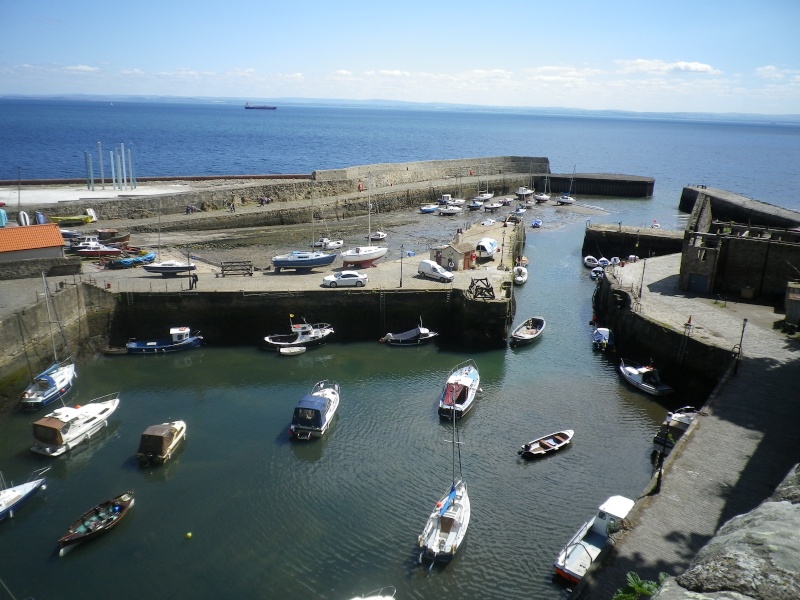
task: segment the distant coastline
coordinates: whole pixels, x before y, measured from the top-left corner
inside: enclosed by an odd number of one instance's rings
[[[423,103],[373,99],[368,100],[291,98],[269,99],[269,106],[289,106],[402,110],[415,111],[439,111],[518,114],[531,115],[621,119],[753,123],[780,126],[800,126],[800,114],[723,113],[691,112],[641,112],[618,110],[593,110],[558,107],[493,106],[440,103]],[[0,100],[17,100],[125,102],[173,104],[212,104],[221,105],[230,104],[240,106],[245,100],[241,98],[230,97],[131,96],[75,94],[53,95],[36,95],[6,94],[0,96]]]

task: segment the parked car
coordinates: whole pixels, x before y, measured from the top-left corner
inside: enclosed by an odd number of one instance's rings
[[[323,277],[322,286],[331,288],[348,286],[363,287],[369,280],[367,275],[354,271],[348,271],[346,270]]]
[[[448,283],[453,281],[454,277],[453,273],[446,270],[434,261],[432,260],[422,260],[419,265],[418,270],[418,274],[423,276],[443,282]]]

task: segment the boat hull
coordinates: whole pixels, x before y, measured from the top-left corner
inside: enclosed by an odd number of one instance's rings
[[[463,417],[472,409],[480,383],[480,377],[476,365],[470,360],[455,367],[448,376],[439,402],[438,411],[440,418],[450,419]]]
[[[202,343],[202,336],[193,336],[183,341],[176,343],[166,339],[156,340],[131,340],[126,345],[127,352],[130,354],[158,354],[175,352],[187,350],[199,347]]]
[[[133,491],[129,491],[96,506],[85,513],[71,525],[66,534],[58,540],[59,556],[64,556],[68,550],[79,543],[93,539],[109,531],[116,526],[133,506],[135,500]]]
[[[330,266],[338,256],[335,254],[326,254],[318,252],[316,253],[293,253],[289,255],[285,255],[273,257],[272,261],[275,272],[278,273],[283,269],[308,270],[319,267]]]
[[[74,364],[52,367],[35,378],[35,382],[24,392],[20,404],[20,409],[27,411],[36,411],[63,397],[72,389],[76,374]],[[43,383],[47,382],[48,390],[42,390],[37,382]]]
[[[62,440],[58,443],[48,443],[39,439],[30,449],[35,453],[50,457],[59,457],[88,439],[107,426],[107,421],[119,405],[119,397],[113,394],[108,395],[114,397],[109,400],[98,402],[92,402],[82,407],[84,423],[76,425],[67,432],[71,435],[68,440]],[[67,410],[63,408],[55,411],[44,418],[58,418],[59,411]],[[33,424],[35,429],[41,420]]]
[[[14,516],[14,512],[20,508],[37,492],[41,489],[45,489],[46,479],[42,478],[0,491],[0,521]]]
[[[458,480],[435,506],[422,533],[419,537],[418,542],[421,551],[419,560],[428,560],[432,562],[443,563],[451,562],[464,542],[471,515],[471,507],[466,485],[463,480]],[[446,530],[442,526],[443,519],[451,522]]]
[[[527,345],[539,339],[544,330],[546,325],[545,320],[541,317],[534,317],[527,320],[515,329],[511,337],[511,346],[518,346]]]

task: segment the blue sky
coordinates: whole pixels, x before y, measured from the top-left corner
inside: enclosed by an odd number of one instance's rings
[[[294,97],[316,99],[373,99],[499,106],[554,107],[643,111],[790,114],[800,114],[800,0],[553,1],[527,0],[472,1],[406,0],[401,2],[359,1],[192,0],[127,1],[0,0],[0,94],[50,95],[67,94],[200,96],[263,100]]]

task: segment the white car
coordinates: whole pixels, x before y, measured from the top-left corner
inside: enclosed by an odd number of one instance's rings
[[[322,286],[331,288],[348,286],[363,287],[369,280],[367,275],[354,271],[345,270],[337,273],[326,276],[323,279]]]

